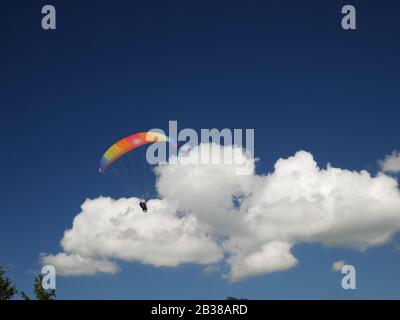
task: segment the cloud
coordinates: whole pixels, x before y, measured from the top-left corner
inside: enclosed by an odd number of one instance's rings
[[[298,261],[291,251],[295,245],[301,243],[320,243],[326,246],[335,246],[366,250],[370,247],[387,243],[400,228],[400,195],[397,180],[382,173],[372,177],[367,171],[356,172],[329,166],[321,169],[309,152],[301,151],[290,157],[277,160],[271,173],[264,175],[254,174],[255,161],[238,148],[204,144],[178,157],[198,157],[198,153],[220,153],[222,149],[230,148],[242,158],[237,162],[250,169],[251,175],[237,175],[235,165],[220,164],[206,165],[178,161],[177,165],[161,165],[156,168],[158,199],[149,200],[150,213],[145,215],[140,211],[137,198],[115,200],[102,197],[86,201],[82,206],[81,212],[75,217],[72,228],[66,231],[61,242],[63,252],[53,256],[44,257],[45,261],[51,261],[66,274],[88,274],[85,264],[75,258],[90,259],[99,263],[97,267],[87,267],[91,272],[116,272],[115,260],[135,261],[159,267],[173,267],[186,263],[195,263],[207,266],[225,262],[229,269],[225,277],[234,282],[243,280],[250,277],[288,269],[297,265]]]
[[[253,253],[243,253],[234,255],[228,259],[228,264],[230,265],[231,269],[230,273],[228,277],[232,282],[240,281],[251,276],[260,275],[273,272],[285,270],[289,269],[297,265],[298,261],[290,252],[291,247],[290,244],[283,242],[273,242],[265,244],[259,251]]]
[[[386,155],[384,160],[380,160],[379,163],[383,172],[387,172],[396,173],[400,172],[400,153],[395,151],[393,151],[391,155]]]
[[[214,265],[209,265],[207,266],[202,270],[203,274],[207,275],[208,276],[213,274],[219,271],[220,271],[220,266],[217,264],[212,264]]]
[[[343,260],[339,260],[341,261],[337,261],[332,264],[331,271],[334,272],[340,272],[345,265],[347,265],[347,263]]]
[[[78,254],[67,254],[63,252],[54,255],[48,255],[42,257],[42,265],[52,265],[56,268],[58,275],[93,275],[99,272],[108,273],[115,273],[118,271],[118,267],[116,264],[105,259],[94,259],[90,257],[82,256]]]
[[[148,206],[151,210],[151,214],[143,214],[139,206],[139,199],[135,198],[114,200],[110,198],[101,197],[93,200],[87,200],[82,206],[81,211],[74,219],[72,229],[65,231],[61,244],[66,253],[61,253],[54,256],[44,256],[43,262],[54,265],[59,273],[67,275],[86,274],[92,274],[96,272],[116,272],[116,267],[106,259],[119,259],[127,261],[138,261],[160,267],[162,266],[173,267],[183,263],[191,263],[208,264],[220,260],[222,256],[222,251],[207,232],[197,223],[194,216],[182,218],[177,217],[174,210],[168,206],[167,201],[155,200],[149,201]]]

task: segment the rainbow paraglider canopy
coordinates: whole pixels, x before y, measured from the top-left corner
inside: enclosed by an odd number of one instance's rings
[[[146,144],[158,142],[168,142],[176,146],[176,141],[163,134],[158,132],[149,131],[147,132],[142,132],[131,135],[120,140],[113,145],[105,152],[100,161],[100,165],[99,172],[104,173],[111,164],[116,160],[128,152]]]

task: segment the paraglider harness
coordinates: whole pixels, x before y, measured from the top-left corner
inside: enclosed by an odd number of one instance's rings
[[[140,200],[139,205],[145,214],[146,212],[147,214],[147,205],[145,201],[141,201]]]

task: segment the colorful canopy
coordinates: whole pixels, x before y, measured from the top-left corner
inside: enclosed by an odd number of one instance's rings
[[[176,145],[176,143],[173,139],[168,137],[163,134],[156,132],[148,131],[150,132],[140,132],[124,138],[120,140],[109,148],[104,154],[101,159],[100,164],[99,172],[104,173],[111,164],[126,153],[141,146],[145,144],[157,142],[168,142],[172,144]]]

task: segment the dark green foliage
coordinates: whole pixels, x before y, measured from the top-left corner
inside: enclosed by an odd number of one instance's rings
[[[28,295],[27,297],[27,294],[24,294],[26,293],[22,291],[20,294],[23,299],[26,300],[31,300]]]
[[[6,271],[0,266],[0,300],[7,300],[11,299],[14,295],[18,293],[18,292],[15,286],[9,278],[4,276]],[[56,296],[56,291],[52,289],[48,290],[43,289],[42,285],[43,275],[41,274],[35,278],[34,283],[33,291],[35,296],[37,300],[54,300]],[[31,300],[29,296],[23,291],[19,295],[25,300]]]
[[[1,266],[0,268],[0,300],[8,300],[12,298],[17,292],[17,290],[10,279],[9,278],[4,276],[5,272],[5,271]]]
[[[42,286],[43,275],[41,274],[35,278],[34,285],[34,293],[37,299],[40,300],[54,300],[56,293],[55,289],[45,290]]]

